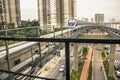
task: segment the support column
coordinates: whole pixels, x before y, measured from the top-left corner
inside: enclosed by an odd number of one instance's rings
[[[78,44],[76,43],[74,43],[74,64],[73,62],[74,66],[74,71],[78,71]]]
[[[114,60],[116,47],[116,44],[111,44],[110,47],[110,55],[109,68],[109,76],[112,77],[113,77],[114,71]]]

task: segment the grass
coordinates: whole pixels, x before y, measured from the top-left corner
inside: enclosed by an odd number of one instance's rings
[[[71,79],[72,80],[80,80],[80,78],[82,71],[84,63],[84,62],[79,63],[81,64],[79,67],[77,72],[76,73],[73,69],[71,75],[71,77],[70,75]]]
[[[106,61],[103,61],[103,63],[105,70],[107,77],[108,75],[109,68],[109,64],[108,60],[104,60]]]
[[[92,60],[90,63],[88,76],[88,80],[92,80]]]
[[[85,57],[86,57],[86,56],[88,52],[88,48],[84,47],[83,49],[83,53],[82,56]]]
[[[0,47],[3,46],[5,46],[5,41],[0,40]],[[9,44],[14,44],[14,42],[13,41],[9,41],[8,44],[11,45]]]
[[[78,70],[76,73],[73,69],[70,76],[71,80],[80,80],[80,78],[82,71],[84,63],[84,60],[83,62],[79,61],[79,65]],[[88,48],[84,47],[82,52],[83,52],[82,56],[85,58],[88,52]]]
[[[103,58],[107,57],[106,56],[104,51],[101,53],[102,57]]]
[[[108,80],[116,80],[112,77],[108,77]]]
[[[104,60],[106,61],[103,61],[104,66],[107,77],[107,80],[116,80],[112,77],[110,77],[108,76],[109,68],[109,64],[108,60]]]

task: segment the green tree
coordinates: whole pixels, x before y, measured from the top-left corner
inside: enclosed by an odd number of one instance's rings
[[[8,23],[7,25],[8,29],[13,29],[15,26],[15,24],[13,23]]]
[[[34,26],[39,26],[39,25],[38,21],[35,21],[35,20],[31,22],[31,25]]]

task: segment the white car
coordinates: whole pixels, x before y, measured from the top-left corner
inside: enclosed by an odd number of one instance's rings
[[[65,65],[61,65],[59,69],[60,72],[63,72],[65,68]]]
[[[119,77],[120,77],[120,71],[115,71],[116,76]]]

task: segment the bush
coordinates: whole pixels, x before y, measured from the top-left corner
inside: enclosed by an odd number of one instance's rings
[[[109,63],[108,60],[107,60],[103,61],[103,62],[106,74],[108,76],[109,67]]]
[[[13,29],[15,26],[15,24],[13,23],[8,23],[7,25],[8,29]]]
[[[81,75],[84,63],[84,62],[79,63],[81,64],[79,67],[77,72],[76,73],[73,69],[70,76],[71,78],[71,80],[79,80]]]
[[[103,61],[103,62],[105,70],[108,80],[116,80],[112,77],[110,77],[108,76],[109,70],[109,64],[108,60],[107,60]]]
[[[92,80],[92,60],[90,63],[88,76],[88,80]]]
[[[86,57],[86,56],[88,52],[88,48],[84,47],[83,50],[82,56],[85,57]]]
[[[106,57],[105,52],[102,52],[101,54],[103,59],[104,58]]]
[[[17,38],[21,37],[19,38],[24,37],[26,37],[24,35],[16,34],[14,34],[13,37]]]
[[[1,40],[0,41],[0,46],[4,46],[5,44],[5,42]]]

